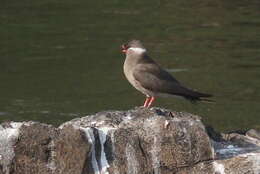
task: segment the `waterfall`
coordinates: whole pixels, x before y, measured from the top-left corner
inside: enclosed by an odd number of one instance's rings
[[[105,143],[107,139],[107,135],[109,131],[110,130],[115,128],[107,127],[103,127],[93,128],[89,127],[85,128],[81,127],[81,128],[85,133],[89,143],[91,144],[91,163],[93,170],[95,174],[109,174],[108,169],[110,167],[107,160],[105,150]],[[98,133],[99,143],[100,141],[100,158],[97,159],[96,154],[96,143],[95,136],[93,130],[93,129],[97,129]]]

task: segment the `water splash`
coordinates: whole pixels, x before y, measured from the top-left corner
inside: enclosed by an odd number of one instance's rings
[[[108,132],[111,128],[107,127],[102,127],[98,129],[98,131],[101,147],[101,155],[100,159],[101,167],[101,174],[109,174],[107,170],[110,167],[107,161],[106,156],[104,149],[104,145],[106,141],[106,139]]]
[[[91,163],[95,174],[101,174],[99,170],[98,163],[96,158],[95,145],[95,139],[92,128],[82,128],[80,129],[84,130],[85,133],[87,137],[89,142],[91,145]]]
[[[225,169],[223,164],[217,163],[215,160],[213,163],[213,167],[215,171],[213,172],[220,174],[225,174]]]
[[[114,128],[108,127],[98,127],[94,128],[97,129],[98,133],[98,137],[100,142],[100,157],[98,160],[96,157],[96,142],[93,130],[93,128],[87,127],[88,128],[83,128],[81,127],[82,131],[83,129],[85,133],[89,142],[91,145],[91,163],[95,174],[109,174],[108,169],[110,166],[107,160],[105,152],[105,143],[107,139],[107,135],[110,129],[111,130]]]
[[[9,166],[12,162],[13,159],[15,155],[13,147],[14,144],[19,135],[19,130],[23,123],[19,123],[14,122],[10,123],[10,125],[12,127],[5,128],[0,125],[0,164],[3,168],[3,172],[6,174],[9,174],[10,172]]]

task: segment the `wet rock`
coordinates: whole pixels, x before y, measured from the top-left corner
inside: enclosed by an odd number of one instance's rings
[[[31,123],[23,124],[19,130],[19,136],[15,145],[13,148],[15,153],[15,156],[13,160],[12,171],[11,173],[19,174],[30,173],[51,173],[53,169],[52,153],[51,146],[53,140],[57,133],[55,130],[55,128],[49,125],[35,123]]]
[[[260,140],[257,139],[250,136],[240,134],[236,133],[232,133],[230,134],[222,134],[224,140],[228,142],[232,142],[233,145],[236,145],[242,147],[248,147],[254,145],[259,145],[260,147]]]
[[[206,129],[207,133],[211,139],[217,142],[224,141],[223,137],[222,137],[221,133],[217,132],[214,128],[208,125],[207,124]]]
[[[258,139],[259,141],[260,139],[260,130],[252,129],[251,129],[247,131],[246,134],[247,136]]]
[[[12,161],[15,156],[15,154],[14,147],[19,135],[19,128],[20,128],[22,124],[20,123],[5,123],[0,125],[0,173],[9,173],[11,172],[10,168],[11,170]]]
[[[84,132],[81,131],[71,126],[66,126],[61,129],[58,130],[58,135],[53,141],[53,167],[55,168],[54,173],[57,174],[82,174],[83,169],[84,171],[84,166],[88,163],[88,159],[91,146],[90,145],[86,139]]]
[[[1,133],[6,132],[5,140],[0,139],[0,157],[1,155],[0,164],[0,173],[9,174],[58,174],[81,174],[84,167],[90,146],[85,139],[85,135],[80,131],[71,127],[65,127],[61,130],[53,127],[54,126],[33,122],[16,123],[12,122],[3,124]]]
[[[231,133],[229,134],[222,134],[223,141],[219,142],[214,142],[213,140],[213,144],[215,152],[215,158],[214,165],[215,163],[215,168],[222,171],[223,172],[218,172],[221,174],[225,173],[226,174],[258,174],[260,173],[260,141],[257,139],[250,137],[246,135],[235,133]]]
[[[116,111],[100,112],[96,114],[72,120],[63,124],[58,129],[50,125],[32,122],[13,123],[15,122],[4,123],[0,125],[0,174],[116,174],[247,174],[260,174],[260,140],[255,138],[254,133],[248,132],[241,134],[235,132],[227,134],[221,134],[208,127],[207,132],[199,117],[188,113],[176,112],[158,108],[144,109],[146,108],[138,108],[128,111]]]
[[[100,171],[118,174],[127,173],[135,174],[166,173],[174,173],[186,167],[192,166],[203,161],[208,161],[214,158],[209,138],[199,117],[186,113],[171,112],[167,110],[159,109],[141,109],[132,110],[124,112],[102,112],[92,116],[72,120],[62,125],[71,125],[85,131],[89,141],[94,147],[91,153],[92,157],[91,161],[92,165],[86,170],[90,173],[94,173],[94,171]]]
[[[215,168],[223,172],[218,172],[221,174],[259,174],[260,172],[260,151],[257,152],[240,154],[231,158],[221,159],[222,160],[217,160],[213,163],[216,163]]]

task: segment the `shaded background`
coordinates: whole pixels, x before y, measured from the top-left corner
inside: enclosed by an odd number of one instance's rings
[[[143,104],[144,96],[132,88],[124,77],[122,68],[124,57],[120,52],[120,45],[130,39],[134,38],[141,39],[154,59],[167,69],[179,80],[188,86],[201,91],[211,93],[215,95],[216,104],[192,104],[184,100],[174,99],[158,99],[155,105],[179,111],[185,111],[201,115],[204,121],[222,131],[227,131],[237,129],[260,128],[260,48],[260,0],[217,0],[142,0],[123,1],[119,0],[102,1],[78,0],[74,1],[70,0],[26,0],[22,1],[12,0],[2,0],[0,9],[0,121],[11,120],[17,121],[26,120],[35,120],[56,125],[73,118],[105,110],[126,110]]]

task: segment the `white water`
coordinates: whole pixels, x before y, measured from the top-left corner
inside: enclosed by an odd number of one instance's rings
[[[105,147],[104,147],[109,130],[110,130],[114,129],[110,127],[97,127],[99,139],[100,141],[101,150],[100,155],[101,153],[100,159],[96,159],[96,152],[95,145],[96,147],[95,137],[92,128],[88,127],[89,128],[83,128],[81,127],[82,131],[83,129],[85,133],[89,142],[91,143],[91,163],[95,174],[109,174],[108,169],[110,166],[108,163],[105,152]]]
[[[215,173],[221,174],[225,174],[225,169],[223,164],[217,163],[215,160],[213,163],[213,168],[214,166]]]
[[[91,163],[95,174],[101,174],[99,170],[99,169],[96,157],[95,146],[95,139],[92,128],[82,128],[80,129],[84,130],[89,142],[90,144],[91,142]]]
[[[109,166],[109,165],[107,161],[106,156],[104,149],[104,145],[106,141],[107,134],[108,132],[111,128],[107,127],[102,127],[98,129],[99,137],[101,145],[101,160],[100,158],[101,166],[101,174],[108,174],[107,168],[108,170]]]
[[[15,155],[14,152],[13,146],[15,142],[19,135],[19,129],[22,125],[24,123],[19,123],[13,122],[9,125],[12,127],[4,128],[0,125],[0,164],[1,165],[3,166],[3,171],[5,174],[9,174],[10,173],[9,169],[9,165],[10,165]]]

